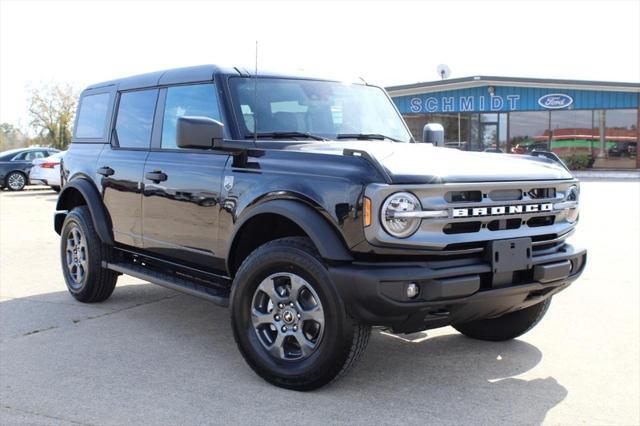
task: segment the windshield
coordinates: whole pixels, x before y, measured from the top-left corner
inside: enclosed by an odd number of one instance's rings
[[[327,81],[270,78],[230,78],[230,84],[234,105],[234,110],[246,138],[253,138],[256,131],[258,137],[283,138],[281,137],[320,139],[389,139],[404,142],[411,142],[411,136],[402,119],[383,90],[378,87]]]

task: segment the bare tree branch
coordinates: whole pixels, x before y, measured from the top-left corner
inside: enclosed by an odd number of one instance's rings
[[[44,139],[54,147],[64,149],[70,141],[72,132],[72,128],[75,116],[75,110],[78,98],[77,92],[68,84],[55,84],[42,86],[31,90],[29,108],[31,119],[30,126]]]

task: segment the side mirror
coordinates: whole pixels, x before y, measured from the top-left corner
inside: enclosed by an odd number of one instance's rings
[[[176,132],[176,143],[179,148],[213,149],[215,141],[219,141],[223,139],[224,129],[224,125],[220,122],[207,117],[184,116],[178,118]]]
[[[423,143],[431,143],[435,146],[444,146],[444,129],[442,125],[437,123],[429,123],[424,126],[423,131]]]

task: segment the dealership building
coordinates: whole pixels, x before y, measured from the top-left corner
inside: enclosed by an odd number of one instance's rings
[[[440,123],[444,126],[446,146],[465,150],[522,153],[534,150],[551,150],[566,160],[577,161],[585,167],[608,169],[631,169],[640,168],[637,151],[640,115],[640,83],[626,83],[502,77],[476,76],[387,87],[388,92],[417,140],[421,140],[423,126],[428,123]]]

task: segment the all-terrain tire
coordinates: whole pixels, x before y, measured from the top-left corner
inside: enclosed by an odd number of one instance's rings
[[[73,297],[79,301],[86,303],[101,302],[109,298],[115,287],[118,276],[116,272],[103,268],[102,260],[110,260],[112,248],[102,243],[94,228],[90,212],[86,206],[79,206],[70,211],[65,218],[61,233],[61,264],[67,288]]]
[[[370,336],[370,327],[360,324],[349,316],[341,299],[330,278],[323,260],[310,240],[303,237],[288,237],[268,242],[254,251],[244,260],[235,277],[230,299],[231,322],[235,340],[245,360],[254,371],[265,380],[279,387],[302,391],[316,389],[344,375],[354,366],[365,350]],[[300,279],[320,300],[324,321],[321,337],[312,353],[305,358],[297,360],[290,360],[275,355],[266,348],[251,318],[256,298],[265,282],[278,279],[279,274]]]
[[[535,305],[495,318],[472,321],[467,323],[452,325],[456,330],[468,337],[480,340],[491,341],[503,341],[513,339],[524,334],[537,325],[546,313],[551,303],[551,296],[549,298]]]

